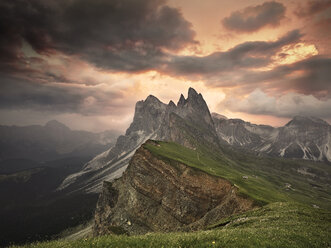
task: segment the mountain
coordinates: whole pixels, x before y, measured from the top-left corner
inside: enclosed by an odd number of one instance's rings
[[[200,229],[209,225],[214,224],[222,218],[254,208],[254,201],[238,194],[238,188],[225,179],[213,176],[201,170],[195,169],[183,163],[157,156],[148,149],[152,146],[161,147],[159,142],[149,140],[136,151],[122,177],[112,183],[108,182],[103,184],[103,190],[96,209],[94,231],[95,235],[114,233],[141,234],[149,232],[161,232],[168,231]]]
[[[289,122],[285,126],[277,128],[265,125],[257,125],[238,119],[229,119],[221,118],[214,114],[213,117],[219,139],[224,143],[237,148],[242,148],[262,154],[265,154],[289,158],[299,158],[317,161],[324,161],[331,162],[331,153],[330,149],[331,145],[331,127],[328,123],[321,119],[313,117],[296,116]]]
[[[195,149],[185,147],[176,143],[148,140],[135,153],[122,177],[111,182],[104,182],[102,192],[99,197],[95,214],[93,231],[94,235],[117,234],[139,235],[154,232],[194,231],[228,224],[235,214],[245,212],[252,209],[256,210],[260,207],[278,202],[293,202],[308,205],[311,209],[316,208],[330,209],[331,196],[330,189],[331,170],[328,164],[302,160],[292,160],[270,157],[260,157],[224,148],[222,152],[206,149],[201,145]]]
[[[201,94],[190,88],[186,99],[182,94],[176,104],[171,101],[166,105],[152,95],[136,103],[134,119],[125,134],[118,137],[114,145],[90,160],[76,164],[75,169],[71,170],[74,162],[59,161],[50,167],[48,162],[38,162],[38,166],[21,159],[26,165],[25,170],[0,176],[3,199],[9,196],[21,204],[14,206],[3,204],[0,229],[0,240],[23,242],[29,235],[35,240],[59,233],[63,229],[77,225],[92,217],[99,192],[101,192],[95,218],[97,224],[94,228],[95,233],[143,233],[147,231],[187,230],[203,228],[226,216],[249,209],[253,206],[288,201],[302,203],[319,208],[330,209],[330,168],[328,164],[310,160],[282,158],[279,150],[293,140],[308,147],[312,139],[319,147],[328,142],[329,125],[320,119],[303,117],[296,117],[284,127],[276,128],[264,125],[257,125],[237,119],[233,120],[217,114],[211,114]],[[42,128],[52,129],[59,140],[69,129],[55,121]],[[19,240],[15,240],[15,226],[17,222],[22,228]],[[22,193],[26,185],[30,192],[25,198]],[[38,190],[46,179],[47,189]],[[296,156],[285,149],[284,156]],[[248,150],[258,154],[267,154],[272,156],[256,156]],[[64,146],[59,145],[67,155],[69,150]],[[247,200],[247,205],[241,206],[242,198]],[[215,192],[215,185],[221,186],[219,192]],[[182,200],[171,197],[171,191]],[[167,220],[172,220],[166,228],[161,225],[167,225]],[[149,216],[159,216],[155,220]],[[49,221],[50,215],[55,217]],[[146,141],[151,139],[159,141]]]
[[[163,103],[154,96],[148,96],[145,101],[140,101],[136,103],[133,121],[130,126],[126,131],[125,135],[121,135],[117,140],[115,146],[97,156],[85,165],[83,170],[77,173],[71,175],[64,180],[59,190],[68,189],[90,192],[100,192],[104,180],[110,181],[121,176],[127,167],[130,160],[136,150],[148,139],[153,139],[176,142],[190,148],[195,148],[201,144],[209,144],[212,149],[220,148],[218,139],[213,120],[209,111],[208,107],[201,94],[198,94],[193,88],[189,88],[187,100],[181,95],[177,105],[171,101],[167,104]]]
[[[53,120],[48,122],[44,127],[36,125],[23,127],[11,126],[0,126],[0,200],[0,247],[15,243],[24,243],[28,240],[38,240],[55,235],[67,228],[76,226],[91,219],[97,199],[97,194],[82,194],[78,192],[56,191],[57,188],[67,176],[82,170],[82,166],[89,161],[96,155],[112,146],[117,136],[116,132],[110,131],[99,133],[94,133],[83,131],[74,131],[58,121]],[[80,205],[83,200],[85,205]]]
[[[321,119],[304,117],[296,117],[284,127],[276,128],[265,125],[257,125],[238,119],[228,119],[224,116],[215,113],[211,114],[202,95],[197,93],[193,88],[189,88],[187,99],[182,94],[177,103],[171,101],[167,104],[162,103],[159,99],[151,95],[144,100],[136,103],[133,121],[124,135],[119,136],[114,147],[100,154],[86,164],[82,170],[67,177],[57,190],[69,189],[74,191],[95,192],[100,192],[103,180],[110,181],[121,176],[127,167],[131,158],[136,150],[148,139],[167,141],[172,141],[190,148],[195,149],[202,144],[207,145],[208,149],[220,151],[225,144],[259,154],[292,158],[299,158],[331,162],[330,149],[330,125]]]
[[[72,130],[63,124],[55,120],[47,122],[44,126],[37,125],[20,127],[16,126],[0,126],[0,162],[10,159],[27,159],[39,162],[48,161],[67,157],[84,156],[94,156],[110,147],[115,141],[118,135],[117,132],[111,131],[107,131],[100,133],[93,133],[85,131],[76,131]]]

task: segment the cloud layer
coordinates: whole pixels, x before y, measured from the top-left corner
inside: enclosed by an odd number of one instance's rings
[[[331,99],[324,100],[320,100],[315,97],[311,95],[304,95],[296,93],[291,93],[285,94],[277,98],[272,96],[268,95],[259,89],[256,89],[250,94],[243,98],[239,98],[234,96],[229,96],[220,103],[219,109],[226,108],[234,112],[240,112],[252,114],[257,115],[268,115],[280,117],[284,117],[291,118],[296,115],[314,116],[318,116],[322,118],[331,118]]]
[[[28,42],[36,52],[43,54],[51,54],[58,51],[68,54],[75,54],[92,63],[102,68],[122,71],[138,71],[150,69],[163,60],[163,50],[176,51],[189,45],[193,45],[197,43],[194,39],[195,34],[189,22],[184,19],[182,15],[177,9],[166,6],[163,0],[97,0],[93,1],[87,0],[60,0],[54,1],[32,0],[21,0],[15,1],[5,0],[0,2],[0,34],[1,60],[7,63],[18,59],[20,55],[19,51],[23,41]]]
[[[0,96],[0,109],[30,109],[58,113],[78,113],[84,115],[92,115],[109,114],[111,113],[115,115],[127,112],[134,103],[134,100],[128,101],[123,90],[119,89],[115,90],[106,88],[101,86],[95,86],[83,87],[75,85],[54,83],[50,83],[42,84],[11,77],[2,77]],[[131,89],[126,89],[127,91]]]
[[[204,57],[190,56],[173,56],[171,61],[167,63],[166,71],[170,73],[174,73],[177,75],[199,75],[218,74],[222,72],[245,68],[253,68],[264,67],[272,62],[272,58],[282,47],[299,41],[302,36],[298,30],[293,30],[277,40],[269,42],[265,41],[245,42],[234,47],[224,52],[216,52]]]
[[[267,26],[278,26],[281,20],[285,17],[285,13],[286,9],[284,5],[274,1],[266,2],[260,5],[248,7],[242,10],[233,12],[230,16],[227,17],[222,20],[223,25],[228,29],[238,32],[253,32]]]
[[[149,94],[151,89],[156,96],[177,96],[184,87],[201,85],[204,89],[216,92],[212,97],[215,106],[215,94],[220,94],[218,101],[225,95],[225,99],[221,105],[231,111],[283,117],[290,117],[294,114],[308,114],[312,113],[329,118],[328,110],[331,97],[331,58],[328,52],[330,36],[330,1],[324,0],[283,2],[267,1],[238,10],[238,4],[230,2],[222,3],[218,2],[216,6],[233,7],[213,19],[217,27],[232,41],[230,46],[223,47],[222,39],[214,46],[203,39],[199,40],[190,19],[190,12],[170,5],[166,0],[59,0],[55,1],[37,0],[1,0],[0,8],[0,112],[21,110],[60,115],[79,115],[83,119],[88,119],[94,116],[111,116],[116,120],[131,117],[135,101]],[[289,22],[285,27],[279,23],[286,17]],[[187,1],[177,1],[186,5],[192,7]],[[199,9],[199,15],[209,15]],[[225,28],[220,27],[220,18]],[[210,28],[206,25],[206,32]]]

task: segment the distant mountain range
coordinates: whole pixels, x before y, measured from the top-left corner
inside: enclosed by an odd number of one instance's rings
[[[9,245],[11,242],[18,243],[30,240],[36,240],[54,235],[68,228],[90,220],[94,211],[96,201],[98,196],[94,194],[83,194],[64,191],[56,192],[57,188],[67,176],[82,170],[83,165],[99,153],[113,146],[118,136],[117,132],[109,131],[98,133],[71,130],[60,122],[54,120],[49,122],[44,126],[37,125],[21,127],[13,126],[0,126],[0,200],[0,247]],[[80,204],[83,200],[84,205]]]
[[[103,181],[110,181],[121,176],[134,153],[146,140],[151,139],[167,141],[172,141],[190,148],[194,149],[202,143],[207,143],[212,145],[211,149],[222,150],[222,146],[227,145],[254,153],[291,158],[299,158],[322,161],[331,162],[331,126],[326,122],[318,118],[297,116],[283,127],[277,128],[265,125],[257,125],[238,119],[228,119],[224,116],[217,114],[210,114],[208,107],[201,94],[190,88],[187,99],[182,95],[176,105],[172,100],[167,104],[163,103],[158,99],[151,95],[144,100],[136,103],[134,119],[124,135],[119,136],[115,146],[97,156],[85,165],[83,170],[68,176],[57,190],[70,188],[88,192],[99,192]]]
[[[212,114],[216,129],[219,139],[224,143],[238,148],[242,148],[262,154],[266,154],[274,156],[278,156],[288,158],[299,158],[317,161],[324,161],[331,162],[331,127],[328,123],[321,119],[313,117],[296,116],[289,122],[285,126],[277,128],[265,125],[257,125],[238,119],[229,119],[214,113]]]
[[[31,160],[37,162],[42,162],[71,157],[92,157],[109,148],[114,144],[119,134],[113,131],[107,131],[99,133],[95,133],[84,131],[76,131],[72,130],[63,124],[55,120],[47,122],[45,126],[36,125],[20,127],[16,126],[0,126],[0,165],[4,162],[8,164],[8,160],[19,159]]]

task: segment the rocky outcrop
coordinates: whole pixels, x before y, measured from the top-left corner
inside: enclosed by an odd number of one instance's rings
[[[121,178],[111,182],[104,182],[102,191],[97,206],[95,216],[94,235],[113,233],[142,234],[147,232],[160,231],[191,230],[202,228],[214,223],[224,217],[239,212],[245,211],[253,207],[253,201],[242,197],[238,196],[236,187],[226,180],[206,173],[175,161],[165,160],[152,154],[143,144],[133,156],[127,169]],[[159,145],[153,141],[146,141],[151,145]]]
[[[177,105],[171,100],[168,105],[163,103],[155,97],[151,95],[144,100],[136,103],[134,119],[126,133],[118,138],[114,147],[96,157],[85,165],[83,170],[67,177],[60,186],[59,191],[69,187],[75,191],[100,192],[103,180],[111,181],[121,176],[127,167],[130,160],[136,150],[148,139],[154,139],[166,141],[172,141],[193,149],[199,144],[204,144],[214,149],[220,149],[217,135],[212,118],[207,105],[201,94],[198,94],[193,88],[189,88],[187,100],[182,94]]]
[[[193,88],[189,88],[187,99],[181,94],[177,105],[171,100],[168,105],[163,103],[155,97],[150,95],[144,100],[136,103],[134,119],[126,133],[118,138],[114,147],[100,154],[86,164],[82,170],[67,177],[58,189],[61,190],[93,192],[100,192],[104,180],[111,181],[121,176],[126,169],[133,154],[146,140],[151,139],[175,142],[192,149],[202,146],[217,153],[222,152],[222,143],[256,153],[293,158],[301,158],[331,162],[331,129],[329,124],[317,118],[298,117],[284,127],[276,128],[265,125],[257,125],[237,119],[228,119],[224,116],[216,114],[211,115],[207,105],[201,94],[197,93]]]

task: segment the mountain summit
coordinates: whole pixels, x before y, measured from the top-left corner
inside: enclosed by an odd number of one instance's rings
[[[88,192],[100,192],[103,180],[111,181],[121,176],[126,169],[132,156],[139,147],[149,139],[174,142],[194,150],[201,145],[211,151],[221,151],[224,144],[242,148],[255,152],[284,157],[331,161],[331,144],[330,125],[322,120],[311,117],[296,117],[284,127],[276,128],[265,125],[257,125],[238,119],[230,119],[214,113],[211,115],[208,107],[202,95],[189,87],[187,99],[181,94],[176,106],[172,100],[167,105],[154,96],[150,95],[145,99],[136,103],[133,121],[124,135],[119,136],[114,147],[97,156],[85,165],[83,170],[66,178],[60,186],[59,190],[70,187]]]
[[[257,125],[237,119],[223,119],[213,115],[217,133],[221,142],[237,147],[264,154],[289,158],[300,158],[310,160],[331,162],[331,127],[328,123],[321,119],[314,117],[296,116],[283,127],[276,128],[265,125]]]
[[[319,118],[311,116],[303,116],[297,115],[299,116],[292,117],[294,118],[285,125],[286,126],[301,126],[305,125],[306,126],[323,125],[328,126],[329,124],[325,121]]]
[[[49,121],[45,124],[45,127],[50,129],[57,130],[69,130],[71,129],[64,124],[56,120],[51,120]]]
[[[112,180],[122,175],[135,151],[148,139],[154,139],[166,141],[173,141],[189,148],[194,149],[197,144],[204,143],[212,143],[214,148],[219,148],[219,144],[217,134],[215,130],[214,123],[207,105],[202,95],[197,93],[193,88],[189,88],[187,98],[181,95],[177,104],[172,101],[167,104],[162,103],[156,96],[149,95],[145,100],[136,102],[134,118],[132,122],[125,134],[119,137],[114,147],[96,157],[84,166],[84,170],[68,177],[62,184],[59,189],[63,189],[70,186],[78,187],[78,188],[89,192],[100,191],[103,180]],[[82,181],[83,176],[86,178]]]

